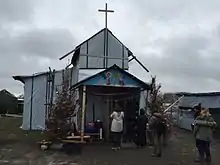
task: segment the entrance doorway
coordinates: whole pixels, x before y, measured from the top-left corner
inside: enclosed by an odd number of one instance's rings
[[[96,86],[87,86],[87,95],[86,116],[86,124],[85,125],[93,120],[98,119],[103,123],[103,138],[108,142],[111,138],[110,127],[111,129],[111,120],[110,115],[114,110],[116,106],[117,103],[119,107],[120,107],[125,114],[124,123],[124,130],[123,135],[124,139],[128,140],[131,138],[135,120],[137,113],[139,109],[139,101],[140,89],[138,88],[116,87]]]

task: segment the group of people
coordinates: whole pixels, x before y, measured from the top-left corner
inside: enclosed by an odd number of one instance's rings
[[[198,104],[198,105],[194,107],[194,119],[195,119],[193,124],[192,125],[192,129],[194,137],[195,137],[196,145],[198,152],[198,157],[194,160],[197,162],[204,162],[211,163],[211,158],[210,145],[212,141],[213,137],[212,137],[214,129],[215,129],[217,125],[211,114],[207,108],[202,108],[201,104]]]
[[[147,144],[147,136],[148,134],[149,144],[154,146],[154,148],[152,156],[161,157],[162,153],[162,138],[164,139],[166,138],[167,130],[167,122],[163,114],[158,112],[153,113],[151,116],[147,116],[144,110],[142,109],[141,109],[135,123],[134,136],[133,140],[137,147],[142,148],[146,146]],[[120,109],[116,109],[110,116],[112,119],[111,129],[113,140],[113,148],[111,149],[118,150],[121,148],[121,142],[123,130],[123,125],[124,113]]]
[[[162,153],[162,139],[165,140],[169,129],[169,125],[168,122],[162,113],[154,112],[151,116],[147,116],[142,108],[136,121],[135,128],[135,138],[133,139],[136,145],[141,148],[147,145],[147,137],[148,135],[149,142],[154,148],[152,156],[161,157]],[[217,125],[213,118],[208,109],[204,108],[200,104],[194,107],[194,122],[192,125],[193,134],[195,138],[196,145],[198,152],[198,156],[195,161],[200,162],[206,161],[207,163],[211,163],[211,157],[210,146],[212,139],[213,130]],[[121,148],[121,142],[123,130],[123,125],[124,113],[120,109],[116,109],[110,116],[112,119],[111,130],[113,137],[113,148],[111,149],[118,150]]]

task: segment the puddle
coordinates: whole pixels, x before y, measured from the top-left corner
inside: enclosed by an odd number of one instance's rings
[[[10,163],[15,164],[21,164],[23,165],[29,162],[26,160],[14,160]]]
[[[0,163],[9,163],[9,160],[0,160]]]

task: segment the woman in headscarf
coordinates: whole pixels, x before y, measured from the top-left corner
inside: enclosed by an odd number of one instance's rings
[[[140,112],[140,114],[137,119],[136,129],[137,133],[136,131],[137,135],[136,144],[138,147],[142,147],[146,146],[146,128],[148,120],[146,114],[145,116],[145,112],[144,109],[141,109]]]
[[[199,154],[199,157],[194,161],[199,162],[201,162],[205,160],[208,163],[212,162],[211,161],[210,144],[212,140],[212,138],[213,128],[216,127],[216,123],[209,112],[209,110],[207,109],[202,109],[200,115],[196,118],[195,122],[194,135],[196,139],[196,146],[198,150]]]

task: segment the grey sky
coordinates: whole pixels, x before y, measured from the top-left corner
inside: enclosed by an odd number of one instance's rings
[[[111,13],[108,18],[109,29],[152,71],[147,73],[133,61],[130,65],[130,71],[145,81],[150,81],[150,75],[157,75],[158,81],[162,83],[163,87],[163,91],[189,91],[193,92],[220,91],[220,67],[219,63],[220,59],[220,0],[168,0],[164,1],[158,0],[109,0],[109,8],[115,10],[115,13]],[[50,65],[52,68],[59,69],[65,67],[67,60],[59,62],[58,58],[104,27],[104,17],[103,13],[98,13],[97,10],[104,7],[105,0],[82,0],[78,1],[74,0],[12,0],[0,0],[0,54],[1,58],[0,63],[0,89],[5,88],[14,93],[18,94],[23,92],[22,84],[12,79],[12,75],[32,74],[33,72],[46,71]]]

